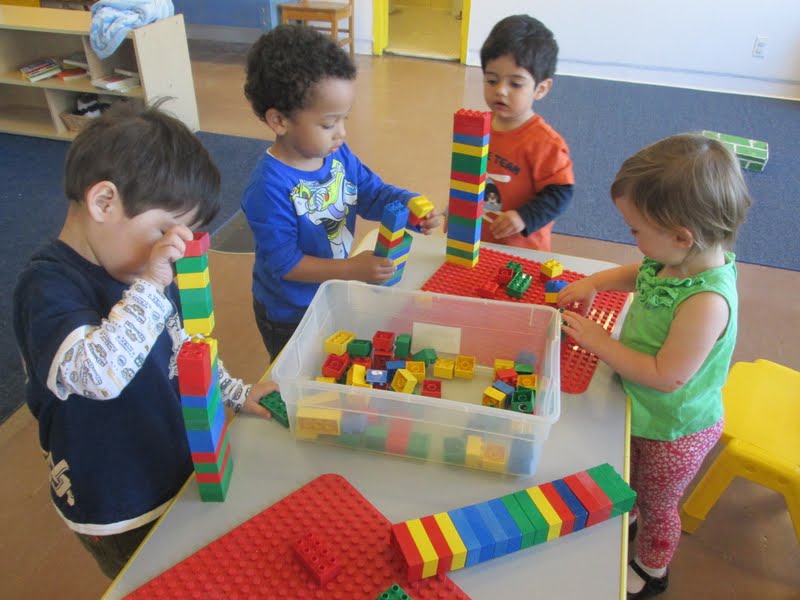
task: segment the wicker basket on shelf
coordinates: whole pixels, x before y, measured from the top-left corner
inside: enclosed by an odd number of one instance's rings
[[[60,115],[68,131],[77,133],[92,120],[92,117],[65,112]]]

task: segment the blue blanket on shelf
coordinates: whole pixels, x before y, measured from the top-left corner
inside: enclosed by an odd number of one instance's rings
[[[171,0],[100,0],[91,7],[92,19],[90,33],[90,40],[92,48],[99,58],[104,59],[110,56],[120,45],[127,35],[129,31],[160,19],[174,15],[174,7]]]

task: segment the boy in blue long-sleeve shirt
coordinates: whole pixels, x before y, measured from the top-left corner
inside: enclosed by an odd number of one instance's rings
[[[242,207],[255,238],[256,254],[253,275],[254,314],[265,345],[273,361],[298,325],[320,283],[330,279],[356,280],[380,284],[390,279],[396,270],[391,260],[368,252],[350,255],[357,214],[368,220],[380,221],[385,207],[396,200],[404,204],[418,194],[386,184],[360,161],[345,143],[345,122],[354,101],[356,69],[348,55],[330,39],[310,27],[299,25],[282,25],[263,35],[254,45],[248,55],[245,93],[256,115],[273,131],[277,139],[258,163],[242,198]],[[433,210],[418,227],[426,235],[441,223],[441,213]]]

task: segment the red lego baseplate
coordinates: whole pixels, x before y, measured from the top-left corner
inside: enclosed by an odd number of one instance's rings
[[[532,275],[532,283],[520,300],[507,295],[505,286],[499,286],[491,299],[544,305],[544,285],[547,279],[540,277],[541,263],[486,248],[481,248],[479,262],[473,269],[445,262],[420,289],[427,291],[478,298],[487,296],[479,291],[487,280],[494,280],[500,268],[504,267],[509,260],[519,263],[525,273]],[[578,346],[568,338],[562,341],[561,352],[561,388],[564,393],[580,394],[586,391],[596,368],[598,357]],[[599,323],[610,333],[629,295],[623,292],[601,292],[596,297],[588,317]],[[586,276],[566,269],[562,274],[554,278],[572,282]]]
[[[171,568],[127,596],[131,599],[172,600],[176,598],[204,600],[269,599],[372,600],[396,582],[415,600],[470,600],[468,596],[446,576],[438,576],[411,584],[406,577],[407,567],[401,553],[391,545],[391,523],[341,475],[327,474],[317,478]],[[341,571],[326,585],[320,585],[296,556],[294,543],[310,532],[322,538],[341,564]]]

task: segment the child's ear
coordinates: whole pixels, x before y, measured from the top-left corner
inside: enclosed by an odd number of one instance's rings
[[[680,227],[675,230],[675,238],[677,243],[679,247],[689,249],[693,247],[695,242],[693,234],[690,230],[684,227]]]
[[[271,108],[266,111],[264,117],[264,121],[276,135],[280,136],[285,134],[287,129],[287,117],[277,109]]]
[[[124,211],[118,191],[114,183],[107,181],[102,181],[94,184],[87,190],[85,197],[87,208],[90,215],[93,220],[98,223],[107,223],[124,216]]]
[[[542,81],[537,84],[534,90],[534,102],[542,99],[548,94],[551,89],[553,84],[553,78],[549,78]]]

